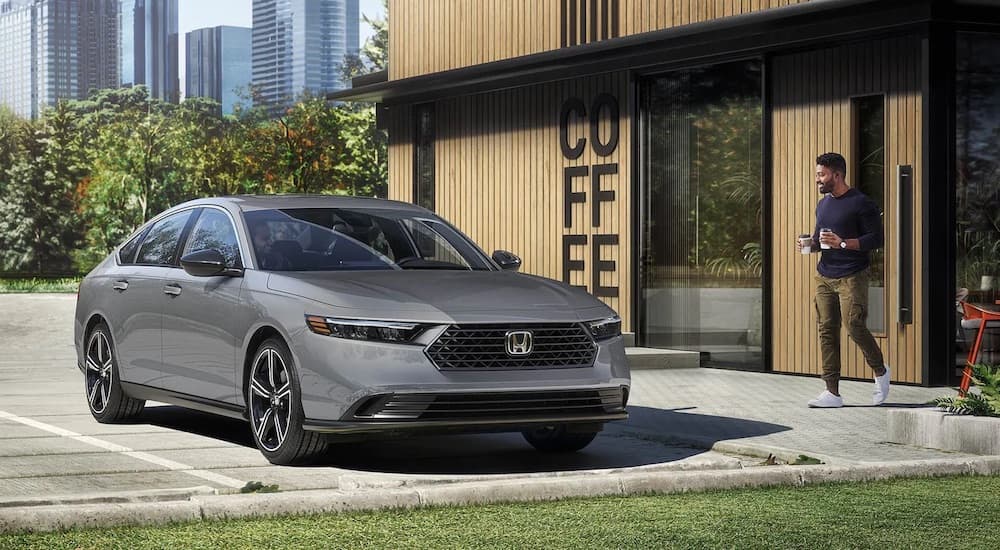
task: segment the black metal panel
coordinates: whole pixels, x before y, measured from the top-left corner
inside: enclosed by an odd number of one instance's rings
[[[922,150],[923,172],[920,178],[923,208],[921,214],[924,226],[920,240],[923,262],[922,268],[923,284],[919,290],[923,297],[924,312],[921,318],[923,343],[922,378],[925,385],[955,384],[955,330],[954,295],[956,286],[955,215],[955,39],[954,26],[942,22],[931,25],[923,44],[922,106],[923,120]]]

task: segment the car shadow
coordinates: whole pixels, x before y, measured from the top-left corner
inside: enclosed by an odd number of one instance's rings
[[[250,448],[256,448],[248,422],[207,413],[172,405],[160,405],[158,406],[147,406],[138,417],[130,422],[138,424],[148,424],[201,436],[207,437]]]
[[[691,432],[699,427],[715,426],[717,433],[727,435],[721,439],[758,436],[789,430],[786,426],[742,419],[695,414],[679,411],[634,406],[629,408],[630,417],[627,421],[609,423],[593,442],[584,449],[575,453],[542,453],[535,450],[518,433],[433,436],[333,445],[325,460],[318,464],[368,472],[444,475],[514,474],[662,466],[666,467],[704,454],[713,442],[703,432]]]
[[[517,433],[459,434],[451,435],[399,436],[384,440],[352,441],[332,444],[328,452],[310,467],[332,467],[368,473],[444,475],[515,474],[662,466],[666,468],[705,453],[714,441],[763,435],[789,430],[786,426],[736,418],[696,414],[682,410],[669,410],[635,406],[629,407],[630,417],[627,421],[609,423],[593,442],[583,450],[573,453],[539,453]],[[136,421],[255,448],[246,422],[168,405],[147,408]],[[685,464],[685,469],[698,467]]]

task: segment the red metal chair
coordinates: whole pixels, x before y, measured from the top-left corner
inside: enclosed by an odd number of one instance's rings
[[[972,379],[972,365],[975,364],[979,354],[983,338],[987,324],[992,321],[1000,321],[1000,311],[989,310],[963,301],[961,302],[964,312],[964,318],[967,320],[979,319],[980,323],[974,345],[970,348],[960,385],[959,396],[964,397],[969,389]]]

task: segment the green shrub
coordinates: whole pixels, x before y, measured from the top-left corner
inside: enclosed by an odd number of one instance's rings
[[[974,387],[978,388],[979,393],[968,392],[965,397],[942,397],[934,399],[931,403],[952,413],[979,416],[989,416],[1000,417],[1000,366],[994,367],[982,364],[977,364],[972,366],[973,372],[972,383]]]

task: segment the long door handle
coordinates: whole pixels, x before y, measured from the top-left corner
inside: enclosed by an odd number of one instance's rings
[[[128,280],[119,280],[113,282],[112,287],[115,290],[121,292],[126,291],[129,285]]]
[[[180,295],[182,290],[179,285],[165,285],[163,288],[163,292],[169,295],[176,296]]]

